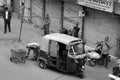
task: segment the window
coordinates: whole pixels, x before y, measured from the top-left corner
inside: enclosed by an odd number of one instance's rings
[[[50,48],[50,56],[55,57],[59,56],[57,54],[58,49],[58,45],[56,41],[51,41]]]

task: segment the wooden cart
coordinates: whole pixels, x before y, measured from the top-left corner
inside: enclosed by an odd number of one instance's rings
[[[17,63],[20,62],[25,63],[26,58],[25,60],[26,56],[26,51],[21,49],[11,49],[10,52],[11,50],[11,54],[10,61],[13,62]]]

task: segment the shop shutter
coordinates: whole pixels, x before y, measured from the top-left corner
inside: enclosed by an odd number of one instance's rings
[[[15,13],[19,13],[20,1],[21,0],[14,0],[13,3],[14,1],[13,5],[14,3],[14,11]]]

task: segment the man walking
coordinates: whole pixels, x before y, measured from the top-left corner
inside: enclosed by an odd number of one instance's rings
[[[10,33],[11,31],[10,23],[11,21],[11,11],[8,10],[8,7],[6,7],[3,15],[4,21],[4,34],[7,33],[7,25]]]

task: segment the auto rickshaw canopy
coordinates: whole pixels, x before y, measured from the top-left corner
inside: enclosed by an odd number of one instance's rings
[[[66,45],[68,45],[73,42],[75,41],[76,43],[78,41],[82,43],[83,41],[79,38],[78,38],[64,34],[58,33],[54,33],[46,35],[42,38],[41,49],[42,50],[46,52],[48,52],[49,44],[50,39],[51,40],[62,43]]]

